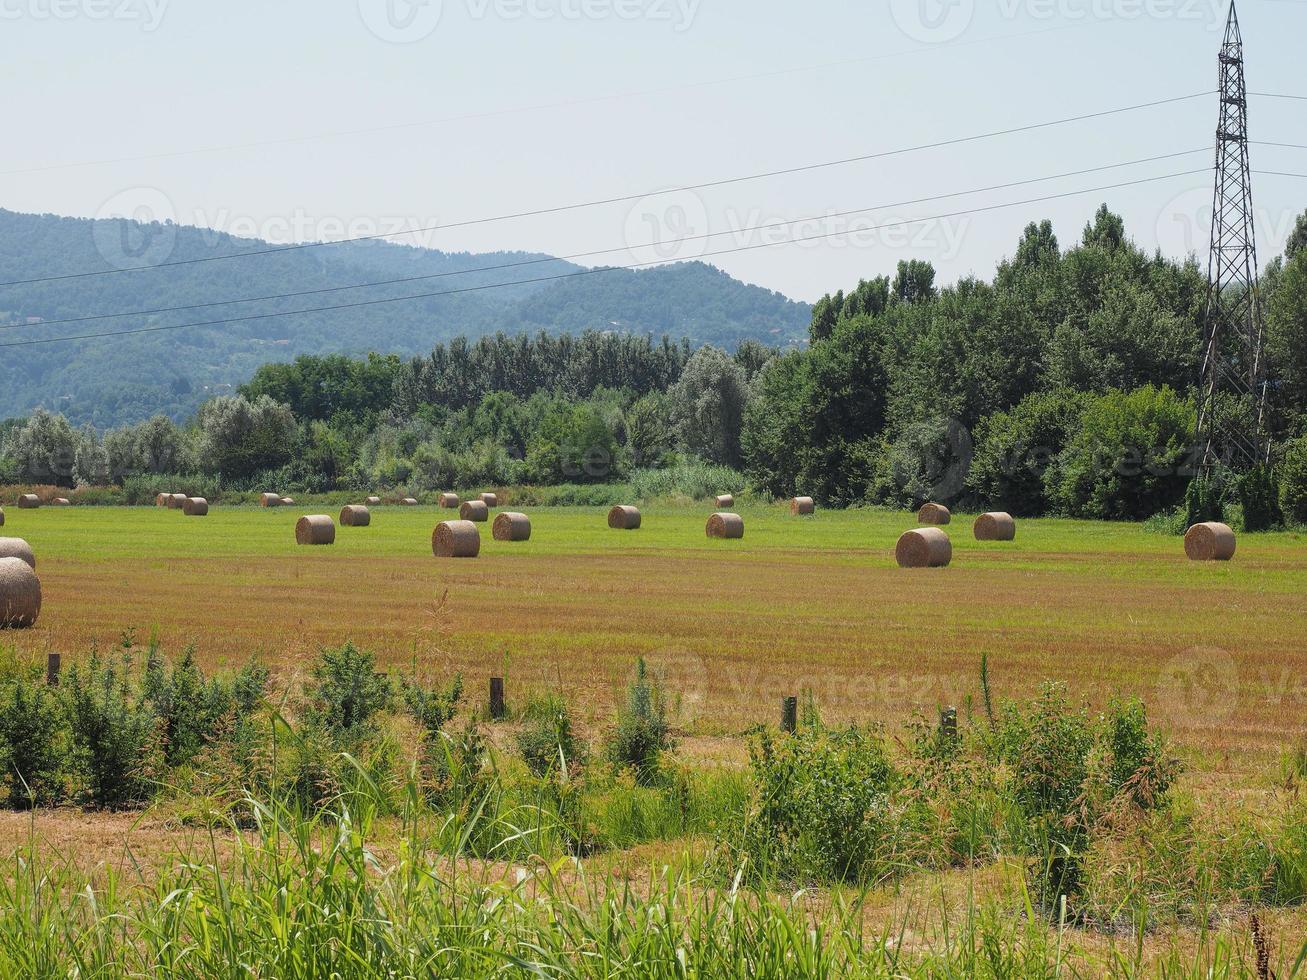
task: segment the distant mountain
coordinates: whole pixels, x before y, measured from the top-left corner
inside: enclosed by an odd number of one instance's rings
[[[452,336],[521,331],[578,332],[587,328],[671,336],[730,348],[749,337],[780,346],[805,338],[811,308],[769,290],[745,284],[706,264],[694,262],[643,270],[590,271],[551,256],[528,253],[449,253],[382,242],[348,243],[213,261],[217,257],[277,247],[267,243],[187,226],[21,214],[0,209],[0,282],[50,280],[0,287],[0,343],[131,330],[148,332],[0,349],[0,419],[42,406],[103,428],[162,412],[181,419],[207,398],[244,382],[260,364],[309,353],[381,351],[415,355]],[[51,324],[106,313],[200,306],[204,307],[109,319]],[[443,294],[353,309],[313,312],[314,308],[434,293]],[[293,293],[295,298],[230,304],[229,299]],[[240,320],[242,316],[302,310],[294,316]],[[410,280],[344,291],[335,286]],[[133,271],[91,276],[70,275],[124,269]]]

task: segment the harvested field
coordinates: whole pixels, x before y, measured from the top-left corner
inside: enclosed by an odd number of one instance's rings
[[[1087,695],[1139,694],[1203,769],[1223,771],[1259,768],[1307,723],[1307,538],[1298,534],[1242,535],[1232,563],[1190,563],[1180,538],[1147,533],[1138,525],[1025,519],[1018,541],[1000,551],[956,534],[952,565],[923,578],[899,572],[894,544],[916,515],[826,511],[800,526],[779,506],[742,509],[750,533],[727,550],[704,536],[701,510],[648,506],[640,535],[611,535],[602,508],[533,509],[531,540],[510,545],[485,538],[477,562],[432,561],[431,530],[442,514],[435,506],[387,510],[366,535],[343,535],[331,549],[296,549],[293,516],[281,509],[219,508],[202,522],[182,522],[159,510],[80,507],[11,513],[7,533],[27,539],[41,557],[43,612],[34,630],[0,635],[0,641],[41,657],[52,648],[73,654],[112,646],[124,629],[157,630],[169,650],[194,642],[201,661],[210,666],[260,653],[276,666],[291,671],[323,645],[352,639],[392,663],[409,663],[416,641],[430,651],[432,670],[463,671],[471,691],[482,691],[490,673],[507,673],[512,688],[563,684],[583,709],[607,715],[636,656],[646,655],[682,694],[680,726],[701,735],[733,734],[774,717],[778,697],[811,686],[827,720],[899,720],[974,696],[980,656],[988,653],[994,689],[1004,694],[1029,693],[1043,678],[1060,678]],[[1220,632],[1194,609],[1219,612]]]

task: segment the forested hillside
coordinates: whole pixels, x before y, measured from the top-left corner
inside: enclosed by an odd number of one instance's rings
[[[5,349],[0,362],[0,418],[43,407],[102,428],[145,419],[158,412],[179,420],[193,413],[204,400],[247,381],[259,365],[305,354],[386,352],[407,355],[429,351],[439,341],[503,331],[581,332],[590,329],[670,336],[730,347],[751,336],[784,346],[803,337],[810,308],[770,291],[738,282],[708,265],[690,263],[646,270],[614,270],[543,282],[523,282],[580,273],[580,267],[546,256],[526,253],[454,254],[381,242],[353,243],[216,261],[192,261],[262,249],[268,244],[196,228],[118,220],[96,221],[0,211],[0,283],[170,263],[169,267],[0,287],[0,335],[5,341],[70,336],[201,322],[206,326]],[[241,321],[240,317],[437,292],[447,295],[347,310]],[[176,310],[171,312],[55,324],[42,322],[142,310]],[[229,305],[231,297],[263,297],[293,292],[307,295]],[[335,290],[339,285],[390,282],[365,289]]]

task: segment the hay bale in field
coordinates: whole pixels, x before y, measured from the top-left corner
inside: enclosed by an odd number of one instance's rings
[[[168,505],[169,509],[173,509],[184,510],[186,502],[190,499],[187,494],[177,493],[171,496]]]
[[[481,523],[487,521],[489,517],[489,509],[483,501],[477,500],[470,500],[462,503],[459,508],[459,515],[462,520]]]
[[[709,519],[706,526],[706,533],[708,538],[729,539],[741,539],[744,535],[744,522],[739,514],[720,512],[712,515]]]
[[[36,568],[36,560],[33,550],[27,541],[21,538],[5,537],[0,537],[0,558],[18,558],[34,569]]]
[[[629,530],[639,529],[641,525],[641,514],[637,507],[626,505],[617,505],[610,510],[608,516],[608,527],[612,529]]]
[[[293,506],[295,502],[294,498],[287,496],[281,498],[280,505],[283,506]]]
[[[484,492],[479,495],[479,499],[489,507],[494,508],[499,506],[498,495],[493,492]]]
[[[170,499],[174,495],[170,492],[162,492],[158,494],[157,493],[155,501],[156,507],[163,508],[168,508]]]
[[[71,506],[71,502],[68,498],[62,497],[58,497],[51,501],[53,506],[66,507]]]
[[[735,500],[733,495],[729,494],[723,494],[715,497],[715,506],[720,509],[730,508],[735,506]]]
[[[365,527],[370,525],[370,511],[366,506],[358,505],[346,505],[340,513],[339,522],[342,527]]]
[[[34,494],[25,494],[18,497],[17,506],[21,509],[36,509],[41,506],[39,497]]]
[[[1185,536],[1184,543],[1186,555],[1191,561],[1229,561],[1234,557],[1236,550],[1236,538],[1232,528],[1222,523],[1211,522],[1197,524],[1189,528]]]
[[[441,558],[474,558],[478,556],[480,548],[480,533],[475,523],[462,520],[440,522],[433,531],[432,548],[435,556]]]
[[[209,511],[209,504],[205,498],[195,497],[187,498],[183,507],[183,512],[185,516],[207,516]]]
[[[447,492],[439,494],[439,506],[446,509],[456,509],[460,507],[460,499],[457,494]]]
[[[934,503],[925,503],[918,512],[918,522],[927,525],[948,525],[951,521],[951,513],[947,507]]]
[[[382,504],[382,500],[381,497],[373,495],[366,498],[365,504],[370,507],[373,506],[378,506]]]
[[[40,582],[33,568],[20,558],[0,558],[0,627],[13,628],[27,628],[34,625],[39,615],[42,601]]]
[[[813,498],[809,497],[794,497],[790,502],[790,509],[792,514],[797,516],[810,515],[815,514],[815,502]]]
[[[334,543],[336,531],[334,523],[329,515],[305,515],[298,520],[295,530],[297,545],[329,545]]]
[[[991,512],[980,515],[976,520],[973,527],[973,531],[976,541],[999,541],[1006,542],[1015,540],[1016,530],[1016,523],[1012,516],[1005,512]]]
[[[418,499],[411,497],[406,497],[401,500],[401,505],[406,506],[418,506]]]
[[[951,562],[952,550],[951,543],[946,533],[936,527],[929,527],[909,530],[902,535],[897,543],[895,555],[899,566],[905,568],[945,567]]]
[[[274,508],[282,505],[282,499],[279,494],[268,492],[260,493],[260,506],[266,508]]]
[[[530,519],[524,514],[516,512],[502,512],[496,516],[492,526],[492,534],[495,541],[519,542],[529,540],[531,532]]]

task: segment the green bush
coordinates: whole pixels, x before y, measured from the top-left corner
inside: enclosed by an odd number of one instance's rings
[[[1273,530],[1281,525],[1283,521],[1279,498],[1279,486],[1277,477],[1272,467],[1261,465],[1253,468],[1238,479],[1237,492],[1243,513],[1242,530],[1252,532]]]
[[[997,507],[1019,516],[1038,516],[1050,508],[1044,475],[1052,462],[1063,449],[1070,433],[1076,429],[1086,397],[1076,392],[1055,391],[1030,395],[1009,411],[996,413],[980,420],[976,426],[974,455],[967,484],[984,505]]]
[[[515,738],[519,753],[533,774],[542,777],[556,771],[569,772],[584,765],[586,753],[583,744],[574,732],[570,713],[564,700],[557,694],[528,701],[525,713],[525,722]]]
[[[0,693],[0,757],[3,761],[3,782],[9,805],[19,809],[60,803],[64,795],[64,772],[67,756],[69,735],[64,714],[55,692],[46,686],[43,678],[34,671],[23,673],[6,682]]]
[[[1088,402],[1075,433],[1047,476],[1051,498],[1057,508],[1069,515],[1088,518],[1143,520],[1180,502],[1188,485],[1194,411],[1192,404],[1167,387],[1146,386],[1129,392],[1112,391]]]
[[[458,674],[445,691],[437,687],[427,687],[415,678],[401,679],[400,695],[406,711],[421,728],[425,735],[432,736],[440,732],[453,717],[462,698],[463,690],[462,676]]]
[[[723,493],[737,492],[743,489],[745,482],[743,475],[734,469],[692,459],[666,469],[645,469],[632,472],[629,482],[634,499],[645,501],[659,498],[676,497],[685,497],[693,499],[704,499]]]
[[[390,678],[376,670],[375,654],[357,649],[351,642],[340,647],[323,649],[313,667],[305,687],[306,704],[304,718],[307,723],[331,734],[339,744],[347,744],[369,733],[376,714],[390,707],[393,699],[393,691]]]
[[[124,653],[117,663],[94,652],[84,664],[75,664],[64,673],[59,690],[70,728],[71,750],[69,765],[84,798],[93,805],[109,808],[133,806],[147,801],[156,787],[164,762],[156,715],[151,706],[137,699],[132,687],[132,663],[130,654]]]
[[[1307,525],[1307,436],[1303,436],[1287,445],[1280,473],[1279,503],[1284,517],[1298,525]]]
[[[1222,485],[1217,481],[1200,475],[1194,477],[1186,491],[1184,517],[1184,526],[1179,529],[1178,533],[1182,534],[1195,524],[1211,522],[1225,522],[1226,518]]]
[[[605,748],[606,758],[617,767],[632,769],[639,783],[648,784],[657,780],[662,755],[673,746],[666,717],[666,705],[660,683],[649,671],[642,657],[637,663],[635,675],[628,687],[625,703],[618,715],[616,724],[607,741]]]

